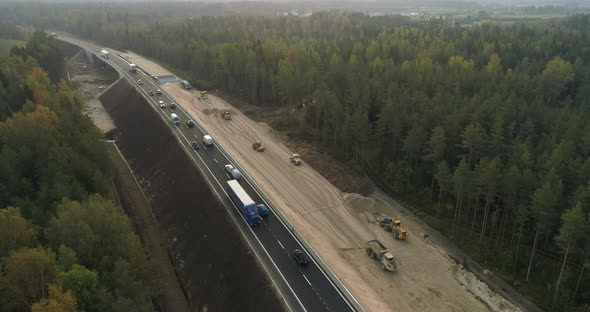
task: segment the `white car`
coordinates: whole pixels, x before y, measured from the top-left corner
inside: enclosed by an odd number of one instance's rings
[[[240,172],[234,167],[230,164],[226,164],[228,165],[225,165],[225,170],[227,174],[229,177],[237,180],[241,178],[242,177]]]
[[[159,107],[163,109],[167,108],[166,107],[166,103],[165,105],[164,101],[160,100],[159,103]]]
[[[161,95],[162,93],[163,92],[159,89],[157,89],[156,92],[156,94]]]

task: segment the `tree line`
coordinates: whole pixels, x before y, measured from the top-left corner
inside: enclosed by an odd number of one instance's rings
[[[152,311],[149,296],[151,280],[147,277],[150,269],[140,242],[134,231],[129,219],[118,210],[111,201],[110,179],[111,171],[101,139],[102,135],[87,116],[82,113],[83,102],[62,78],[64,70],[64,57],[56,42],[41,31],[35,32],[26,47],[13,49],[10,56],[0,59],[0,299],[0,311]]]
[[[64,8],[42,16],[25,10],[12,9],[11,15],[41,27],[62,29],[105,44],[130,49],[169,64],[201,88],[216,89],[239,96],[256,105],[290,109],[281,126],[313,141],[337,158],[365,171],[397,195],[419,204],[432,224],[544,307],[583,309],[590,301],[590,280],[588,273],[590,246],[590,53],[590,16],[578,15],[565,19],[531,23],[499,24],[488,23],[466,28],[441,20],[414,22],[403,16],[369,17],[358,13],[321,12],[305,18],[293,17],[199,16],[162,22],[150,20],[130,8],[126,11],[104,8],[86,11],[81,17]]]

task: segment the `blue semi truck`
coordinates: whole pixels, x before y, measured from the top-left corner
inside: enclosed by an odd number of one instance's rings
[[[259,214],[258,209],[255,203],[249,196],[241,186],[237,180],[228,180],[227,183],[227,191],[230,197],[239,209],[242,214],[250,226],[254,227],[262,222],[262,219]]]

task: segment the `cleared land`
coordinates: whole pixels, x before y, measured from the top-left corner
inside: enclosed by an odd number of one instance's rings
[[[4,39],[0,39],[0,56],[5,56],[9,54],[10,53],[10,49],[14,46],[23,46],[27,43],[24,41],[16,40]]]
[[[462,271],[440,246],[418,237],[420,232],[427,231],[410,220],[404,219],[411,236],[408,241],[395,241],[392,236],[373,223],[374,219],[366,207],[374,206],[377,201],[373,198],[344,194],[304,162],[299,168],[289,163],[290,150],[272,135],[272,129],[258,124],[243,115],[226,102],[212,95],[207,99],[200,100],[195,93],[184,91],[177,83],[162,86],[189,112],[255,180],[282,212],[287,216],[297,229],[369,311],[488,311],[490,307],[479,300],[488,301],[495,311],[509,311],[514,310],[504,299],[486,290],[486,286],[480,283],[472,283],[471,273]],[[381,271],[377,263],[368,258],[364,249],[364,242],[377,237],[399,257],[400,270],[392,274]],[[267,150],[262,153],[255,152],[250,145],[256,140],[261,140]],[[381,201],[385,213],[394,217],[396,212],[389,203]],[[232,120],[224,120],[220,114],[224,109],[234,112]],[[466,286],[475,288],[468,291]]]
[[[215,311],[274,312],[283,310],[272,286],[230,218],[198,171],[193,162],[155,111],[127,80],[118,81],[99,98],[114,121],[117,128],[112,134],[123,154],[129,163],[148,199],[154,215],[164,233],[182,284],[197,311]]]
[[[107,70],[104,66],[103,68],[98,64],[89,64],[83,57],[78,60],[73,60],[69,61],[67,67],[71,82],[77,92],[86,104],[85,111],[89,116],[97,127],[104,133],[108,132],[116,127],[100,101],[96,97],[115,81],[118,75],[115,71]]]
[[[114,53],[116,53],[130,62],[135,64],[142,70],[152,75],[157,77],[166,76],[173,76],[169,71],[153,62],[150,61],[132,52],[127,51],[125,52],[110,50]]]

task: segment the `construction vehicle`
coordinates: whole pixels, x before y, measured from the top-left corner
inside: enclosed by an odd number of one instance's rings
[[[379,226],[383,227],[387,232],[393,232],[394,238],[399,240],[403,240],[407,238],[407,231],[402,227],[401,222],[399,219],[384,218],[380,220],[379,221]]]
[[[382,243],[377,240],[369,240],[366,245],[366,251],[369,257],[380,262],[381,268],[386,271],[396,271],[398,267],[397,264],[396,259]]]
[[[265,147],[263,146],[262,145],[260,141],[256,141],[252,146],[253,149],[259,152],[261,152],[265,151]]]
[[[225,111],[221,113],[221,116],[226,120],[230,120],[232,119],[232,115],[231,112],[227,111]]]
[[[292,154],[290,158],[290,162],[297,166],[301,165],[301,161],[299,155],[300,154]]]
[[[207,91],[201,91],[200,99],[206,99],[208,98]]]
[[[187,90],[191,89],[191,86],[189,82],[185,80],[181,80],[181,84],[185,90]]]

